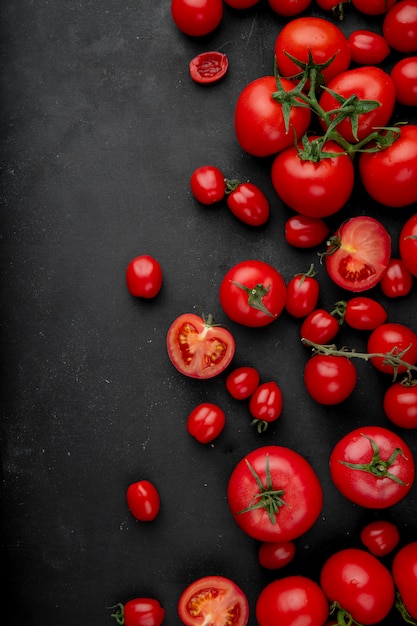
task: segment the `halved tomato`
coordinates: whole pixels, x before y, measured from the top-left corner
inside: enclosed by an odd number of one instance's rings
[[[228,57],[223,53],[216,51],[209,51],[207,52],[203,52],[194,57],[190,62],[189,65],[190,76],[195,82],[204,84],[218,81],[226,74],[228,67]]]
[[[247,626],[249,614],[249,605],[245,593],[231,580],[225,577],[212,575],[200,578],[189,585],[180,596],[178,604],[178,613],[181,620],[186,626],[196,626],[197,624],[215,626],[225,626],[229,624],[235,626]]]

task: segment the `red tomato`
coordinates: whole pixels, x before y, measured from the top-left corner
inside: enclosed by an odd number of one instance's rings
[[[321,218],[332,215],[341,209],[350,197],[354,183],[354,171],[351,159],[337,143],[328,140],[324,144],[320,153],[330,153],[338,155],[325,157],[311,156],[311,160],[300,158],[301,143],[296,146],[289,147],[279,153],[274,159],[271,172],[272,182],[275,190],[283,202],[298,213],[315,218]],[[308,140],[312,145],[317,137],[311,136]]]
[[[341,326],[335,316],[323,309],[316,309],[307,315],[300,328],[300,335],[302,339],[306,339],[313,342],[321,345],[330,343],[338,333]]]
[[[393,506],[405,497],[413,485],[415,472],[413,453],[405,441],[395,433],[385,428],[377,426],[367,426],[355,429],[343,437],[336,445],[331,453],[329,462],[331,478],[338,489],[345,497],[356,504],[366,508],[381,509]]]
[[[206,205],[210,205],[219,202],[225,197],[226,187],[225,177],[219,168],[209,165],[198,167],[192,174],[190,180],[190,185],[192,193],[199,202]]]
[[[377,301],[371,298],[363,296],[358,296],[344,302],[344,306],[343,321],[347,323],[350,327],[359,330],[373,330],[378,326],[382,324],[387,320],[388,314],[384,307]]]
[[[247,366],[242,366],[232,371],[228,376],[226,380],[226,387],[231,396],[235,399],[240,400],[246,399],[250,397],[258,387],[260,380],[259,372],[253,367]]]
[[[417,361],[417,335],[408,327],[402,324],[388,322],[377,327],[371,334],[368,339],[368,343],[367,347],[368,353],[385,355],[381,356],[370,357],[370,361],[379,371],[393,375],[394,373],[394,368],[392,364],[386,362],[388,353],[392,353],[395,356],[401,356],[401,360],[408,364],[415,365]],[[401,364],[395,368],[398,373],[404,373],[407,369],[406,365]]]
[[[356,385],[357,379],[357,374],[356,369],[352,362],[346,357],[316,354],[308,360],[304,369],[304,382],[308,393],[314,400],[323,405],[333,405],[338,404],[346,399],[353,391]]]
[[[364,29],[359,29],[354,31],[348,36],[348,40],[351,52],[351,60],[357,64],[366,65],[376,65],[382,62],[390,53],[390,49],[384,37],[376,32]]]
[[[388,43],[394,50],[406,53],[412,53],[417,52],[417,0],[402,0],[391,7],[385,16],[382,26],[383,34]]]
[[[397,426],[407,429],[413,429],[417,428],[417,383],[415,380],[411,382],[407,381],[397,382],[391,385],[385,392],[383,400],[383,406],[385,414],[390,421]]]
[[[417,586],[417,541],[406,544],[398,551],[394,558],[392,566],[392,572],[394,580],[399,592],[402,606],[406,609],[408,616],[404,614],[405,617],[409,617],[417,619],[417,596],[416,592]]]
[[[222,78],[226,74],[228,67],[228,57],[224,54],[217,51],[202,52],[192,59],[189,64],[189,69],[191,77],[195,82],[203,84],[216,82]]]
[[[396,101],[404,105],[411,106],[417,106],[417,56],[410,56],[402,59],[395,64],[391,70],[390,75],[394,83],[396,92]]]
[[[115,618],[118,624],[124,624],[124,626],[161,626],[165,617],[165,611],[158,601],[152,598],[143,597],[145,598],[137,598],[130,600],[124,605],[120,603],[113,607],[117,610],[110,615]]]
[[[383,294],[390,298],[402,297],[409,294],[413,285],[413,277],[401,259],[391,258],[389,262],[386,270],[381,279],[380,284]]]
[[[328,614],[328,604],[325,594],[316,582],[304,576],[294,575],[270,582],[261,592],[256,603],[256,618],[258,626],[295,626],[296,624],[312,626],[322,626]]]
[[[194,37],[200,37],[209,34],[218,27],[222,20],[223,14],[223,0],[171,0],[171,14],[174,22],[178,29],[187,35]]]
[[[270,206],[267,198],[261,189],[251,182],[239,183],[230,187],[230,181],[227,181],[229,191],[227,197],[227,204],[232,213],[241,221],[251,226],[259,226],[266,223],[270,214]]]
[[[388,569],[374,556],[365,550],[354,548],[346,548],[335,553],[327,559],[321,571],[320,582],[322,588],[332,605],[335,601],[341,608],[336,608],[336,613],[340,619],[337,623],[348,623],[344,617],[364,625],[376,624],[384,619],[389,613],[393,606],[395,597],[395,590],[392,577]]]
[[[391,207],[403,207],[417,201],[417,125],[408,124],[399,128],[400,132],[399,136],[392,145],[383,150],[372,153],[361,153],[359,159],[359,171],[362,182],[366,190],[372,198],[384,205]]]
[[[275,381],[271,381],[262,384],[258,387],[250,398],[249,405],[249,409],[250,413],[253,418],[253,423],[257,424],[258,432],[263,432],[269,423],[277,420],[280,416],[282,411],[283,403],[282,391]]]
[[[130,484],[127,489],[126,497],[128,508],[135,519],[142,521],[151,521],[155,519],[159,512],[160,508],[160,499],[159,494],[155,486],[147,480],[143,480]]]
[[[312,0],[268,0],[269,5],[273,11],[280,15],[290,17],[301,13],[308,8]]]
[[[258,553],[258,559],[261,566],[267,569],[279,569],[289,564],[294,558],[296,550],[296,544],[292,541],[287,541],[285,542],[264,542],[259,546]]]
[[[319,218],[314,218],[299,214],[297,214],[289,218],[285,224],[285,239],[289,245],[299,248],[311,248],[317,246],[324,241],[330,232],[329,228],[323,219]]]
[[[256,5],[259,1],[260,0],[224,0],[225,4],[226,4],[233,8],[238,9],[244,9],[249,8]]]
[[[409,218],[402,227],[399,238],[399,247],[400,257],[412,275],[417,277],[417,213]]]
[[[274,97],[278,90],[276,78],[272,76],[264,76],[249,83],[240,94],[237,100],[234,117],[234,124],[237,141],[243,150],[256,157],[270,156],[293,144],[294,136],[298,139],[305,133],[309,126],[311,118],[310,108],[292,107],[289,116],[288,128],[286,128],[282,105]],[[287,92],[293,89],[295,85],[289,80],[281,79],[282,88]]]
[[[287,284],[287,294],[285,307],[288,313],[294,317],[299,318],[305,317],[313,312],[317,304],[320,291],[319,283],[315,276],[314,269],[312,265],[308,272],[294,276]]]
[[[142,255],[132,259],[128,265],[126,272],[126,281],[128,290],[131,295],[148,299],[154,298],[159,292],[161,288],[163,280],[163,274],[162,269],[158,261],[150,255]]]
[[[187,430],[197,441],[203,444],[209,443],[219,436],[225,425],[226,420],[224,411],[214,403],[204,402],[195,407],[188,416],[187,423]]]
[[[235,353],[235,342],[233,336],[227,329],[214,324],[211,317],[205,320],[195,314],[185,313],[176,318],[168,330],[166,341],[168,355],[172,363],[179,372],[192,378],[206,379],[219,375],[230,363]]]
[[[222,576],[206,576],[191,583],[182,593],[178,602],[178,615],[185,626],[193,626],[206,624],[212,626],[224,626],[229,623],[235,626],[247,626],[249,614],[249,605],[245,593],[231,580]]]
[[[321,512],[323,495],[319,480],[313,469],[306,459],[296,452],[283,446],[265,446],[252,451],[241,460],[232,472],[228,485],[227,496],[230,509],[237,524],[248,536],[260,541],[277,542],[290,541],[303,534],[312,527]]]
[[[343,223],[333,237],[329,239],[328,245],[325,255],[326,268],[330,277],[338,286],[353,292],[361,292],[369,289],[378,283],[387,267],[391,253],[391,238],[384,226],[377,220],[368,216],[356,216]]]
[[[395,4],[396,0],[350,0],[355,8],[362,13],[369,15],[379,15],[387,12],[390,7]]]
[[[220,287],[220,300],[222,308],[228,317],[238,323],[251,327],[259,327],[268,325],[275,321],[284,309],[286,296],[286,287],[285,282],[278,270],[265,262],[257,260],[248,260],[239,263],[230,269],[223,278]]]
[[[391,522],[383,520],[377,520],[366,525],[361,529],[360,538],[365,547],[375,556],[382,557],[392,552],[398,544],[400,539],[400,534],[397,526]]]

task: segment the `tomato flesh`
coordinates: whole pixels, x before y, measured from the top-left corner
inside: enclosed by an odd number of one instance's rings
[[[192,59],[189,64],[189,69],[191,77],[194,81],[202,84],[215,82],[221,79],[226,74],[228,67],[228,59],[225,54],[215,51],[210,51],[208,52],[203,52]]]
[[[181,620],[186,626],[246,626],[249,614],[249,607],[247,599],[243,591],[230,579],[220,576],[207,576],[197,580],[186,588],[181,595],[178,604],[178,613]]]

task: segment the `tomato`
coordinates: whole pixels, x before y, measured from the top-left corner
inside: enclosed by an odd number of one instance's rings
[[[404,440],[395,433],[385,428],[377,426],[365,426],[354,430],[344,436],[336,445],[331,453],[329,462],[331,478],[338,489],[345,497],[356,504],[366,508],[381,509],[392,506],[404,498],[410,490],[413,484],[415,471],[413,453]]]
[[[290,17],[301,13],[308,8],[312,0],[268,0],[269,5],[273,11],[280,15]]]
[[[178,29],[187,35],[194,37],[200,37],[208,34],[215,30],[222,21],[223,13],[223,0],[171,0],[171,14],[174,22]]]
[[[417,52],[417,0],[402,0],[391,7],[385,16],[383,21],[382,28],[383,34],[388,43],[394,50],[406,53],[410,53]]]
[[[409,218],[402,227],[399,238],[399,250],[401,259],[413,276],[417,276],[417,213]]]
[[[282,568],[289,564],[294,558],[296,550],[296,544],[292,541],[286,541],[284,542],[264,542],[259,546],[258,553],[258,561],[262,567],[273,570]]]
[[[417,125],[409,124],[399,127],[400,135],[392,145],[381,151],[372,153],[361,153],[359,159],[359,167],[360,177],[366,190],[372,198],[384,205],[391,207],[404,207],[417,201]]]
[[[354,117],[357,127],[353,128],[352,118],[347,117],[337,124],[336,129],[346,141],[353,144],[364,139],[377,128],[386,126],[392,115],[396,99],[395,87],[390,75],[379,67],[369,66],[364,66],[348,70],[335,77],[328,85],[329,91],[324,91],[319,100],[319,104],[325,112],[335,111],[340,112],[342,104],[333,93],[342,98],[346,101],[354,96],[360,101],[367,100],[378,102],[379,106],[364,113],[360,113]],[[331,113],[330,118],[332,122],[337,113]],[[326,128],[326,123],[320,118],[321,125]]]
[[[345,301],[341,301],[335,305],[343,308],[342,315],[342,320],[351,327],[357,330],[363,330],[367,331],[372,330],[386,321],[388,316],[387,312],[383,306],[375,299],[364,296],[358,296]]]
[[[227,194],[227,204],[232,213],[241,221],[251,226],[259,226],[266,223],[270,214],[270,206],[267,198],[261,189],[254,184],[249,182],[239,183]]]
[[[249,615],[249,605],[245,594],[239,586],[228,578],[221,576],[206,576],[192,582],[182,593],[178,602],[178,615],[185,626],[193,626],[206,624],[212,626],[225,626],[229,624],[235,626],[247,626]]]
[[[187,421],[187,431],[199,442],[205,444],[211,442],[220,435],[225,425],[226,420],[224,411],[217,405],[209,402],[205,402],[196,406],[189,415]]]
[[[141,480],[131,484],[127,487],[126,497],[128,508],[135,519],[142,521],[153,521],[158,515],[160,508],[160,499],[159,494],[155,486],[147,480]]]
[[[275,158],[272,165],[271,175],[274,188],[281,200],[296,212],[310,217],[321,218],[334,214],[342,208],[349,198],[353,189],[354,181],[354,170],[351,158],[344,151],[339,145],[332,141],[326,141],[323,146],[321,152],[326,153],[331,153],[339,156],[316,157],[311,160],[300,158],[301,143],[297,146],[292,146],[280,152]],[[307,139],[311,144],[317,140],[317,136],[311,136]]]
[[[290,245],[299,248],[311,248],[317,246],[325,240],[331,230],[323,219],[319,218],[315,218],[299,214],[298,214],[291,217],[286,221],[284,234],[286,242]]]
[[[285,77],[291,77],[300,73],[300,66],[288,57],[287,53],[299,61],[307,63],[310,50],[313,59],[316,64],[322,64],[327,62],[334,56],[333,60],[328,67],[322,70],[322,75],[326,85],[331,79],[348,69],[350,61],[350,48],[346,37],[341,29],[327,19],[317,17],[303,16],[287,22],[280,31],[275,41],[274,50],[279,74]]]
[[[411,106],[417,106],[417,56],[411,56],[402,59],[395,64],[392,68],[390,74],[395,86],[396,92],[396,101],[404,105]]]
[[[394,373],[394,368],[392,364],[386,362],[386,354],[391,353],[395,356],[401,356],[401,360],[406,364],[400,364],[395,368],[398,374],[407,371],[407,364],[415,365],[417,361],[417,335],[407,326],[397,323],[390,323],[388,322],[377,327],[371,334],[368,339],[367,349],[370,354],[382,354],[385,356],[379,356],[371,357],[370,361],[379,371],[393,375]]]
[[[256,424],[259,432],[263,432],[269,423],[278,419],[281,415],[283,404],[283,398],[281,389],[275,381],[270,381],[262,384],[257,388],[250,398],[249,403],[249,411],[253,419],[252,423]]]
[[[390,298],[402,297],[409,294],[413,285],[413,278],[411,273],[407,268],[401,259],[391,258],[389,262],[386,270],[381,279],[380,284],[383,294]]]
[[[303,534],[312,527],[321,512],[323,497],[321,485],[315,472],[306,459],[292,449],[282,446],[265,446],[251,451],[237,464],[230,477],[227,490],[227,496],[230,509],[237,524],[248,536],[260,541],[277,542],[290,541]]]
[[[394,523],[384,520],[378,520],[369,523],[362,528],[360,535],[361,541],[374,556],[381,557],[385,556],[393,551],[399,543],[400,535],[398,528]]]
[[[235,342],[231,333],[225,328],[214,324],[210,315],[206,320],[194,314],[186,313],[176,318],[167,332],[166,344],[169,358],[176,369],[181,373],[192,378],[205,379],[214,377],[223,372],[230,363],[234,355],[235,349]]]
[[[136,257],[129,262],[126,271],[126,281],[128,290],[131,295],[148,299],[154,298],[159,292],[161,288],[163,280],[163,274],[162,269],[158,261],[153,257],[149,255],[142,255]]]
[[[316,582],[304,576],[294,575],[270,582],[259,594],[256,604],[256,618],[258,626],[293,626],[297,624],[309,626],[322,626],[328,614],[328,603],[324,593]]]
[[[352,623],[352,619],[357,623],[365,625],[375,624],[383,620],[389,613],[393,606],[395,597],[395,590],[392,577],[388,569],[374,556],[363,549],[347,548],[338,551],[331,555],[325,562],[322,568],[320,578],[320,585],[331,603],[335,602],[342,608],[334,610],[340,619],[337,623]],[[351,618],[349,622],[344,619],[344,615]]]
[[[391,385],[385,392],[383,400],[383,409],[388,419],[397,426],[407,429],[413,429],[417,428],[417,382],[414,380],[411,382],[406,379],[406,381],[396,382]]]
[[[309,394],[314,400],[323,405],[333,405],[338,404],[350,396],[356,386],[357,378],[357,374],[356,369],[351,360],[345,357],[316,354],[308,360],[304,369],[304,381],[306,389]]]
[[[226,380],[226,387],[231,396],[235,399],[239,400],[243,400],[248,398],[252,395],[259,385],[260,379],[259,373],[256,368],[248,366],[242,366],[232,371],[228,376]]]
[[[117,624],[127,626],[161,626],[165,617],[165,611],[158,601],[152,598],[144,597],[130,600],[125,604],[119,603],[113,608],[117,610],[110,615],[116,619]]]
[[[302,339],[306,339],[313,342],[321,345],[330,343],[338,333],[341,326],[335,316],[323,309],[315,309],[304,320],[300,328],[300,335]]]
[[[390,49],[384,37],[376,32],[364,29],[359,29],[352,32],[348,37],[351,54],[351,59],[354,63],[366,65],[376,65],[381,63],[387,58],[390,53]]]
[[[386,13],[390,7],[394,5],[397,0],[350,0],[355,8],[362,13],[368,15],[380,15]]]
[[[190,185],[192,193],[199,202],[206,205],[210,205],[221,201],[225,197],[226,191],[226,184],[224,175],[219,168],[209,165],[198,167],[192,174],[190,180]]]
[[[222,308],[228,317],[238,323],[251,327],[259,327],[269,325],[279,317],[285,306],[286,292],[285,282],[280,272],[266,262],[255,260],[247,260],[237,264],[228,271],[221,282],[219,295]]]
[[[329,239],[327,250],[324,252],[326,268],[330,277],[338,286],[353,292],[361,292],[369,289],[378,283],[386,269],[391,253],[391,239],[389,234],[382,224],[377,220],[368,216],[356,216],[343,223],[333,237]]]
[[[216,82],[222,78],[226,74],[228,67],[228,58],[226,54],[216,51],[202,52],[196,56],[190,61],[189,66],[190,75],[193,80],[198,83],[204,84]]]
[[[288,313],[294,317],[299,318],[305,317],[311,313],[315,308],[318,301],[320,290],[319,283],[315,276],[313,264],[308,271],[302,274],[295,275],[287,284],[287,294],[285,307]]]
[[[288,129],[286,127],[282,105],[273,97],[277,90],[277,82],[275,76],[265,76],[256,79],[248,84],[242,91],[237,99],[234,116],[234,124],[237,141],[243,150],[252,155],[258,157],[270,156],[293,144],[294,136],[298,139],[305,133],[309,126],[311,118],[311,112],[309,108],[301,107],[292,107],[289,116]],[[287,92],[292,90],[295,85],[289,80],[281,79],[282,88]]]
[[[412,618],[417,619],[417,596],[416,592],[417,586],[417,540],[407,544],[400,549],[395,556],[392,565],[392,572],[394,580],[399,592],[401,600],[401,605],[405,608],[408,613],[407,617],[411,616]]]
[[[233,8],[238,9],[244,9],[249,8],[256,5],[259,1],[260,0],[224,0],[225,4],[226,4]]]

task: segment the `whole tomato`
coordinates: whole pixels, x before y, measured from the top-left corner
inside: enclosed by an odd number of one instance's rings
[[[296,544],[292,541],[287,541],[283,542],[264,542],[259,546],[258,553],[258,560],[261,566],[267,569],[273,570],[282,568],[289,564],[294,558],[296,550]]]
[[[399,238],[399,247],[400,257],[412,275],[417,277],[417,213],[409,218],[402,227]]]
[[[413,285],[413,278],[411,273],[401,259],[393,258],[391,257],[386,270],[381,279],[380,284],[381,289],[385,296],[392,298],[396,298],[405,296],[409,294]]]
[[[415,332],[407,326],[403,324],[386,322],[373,330],[368,339],[367,347],[368,353],[379,355],[370,357],[370,362],[381,372],[393,375],[407,371],[407,364],[415,365],[417,361],[417,336]],[[404,364],[392,364],[387,357],[390,352],[394,355],[400,357]]]
[[[120,603],[111,608],[117,609],[110,615],[116,619],[117,624],[127,626],[161,626],[165,617],[165,611],[159,602],[152,598],[144,597],[130,600],[124,604]]]
[[[340,325],[336,317],[324,309],[319,308],[312,311],[303,321],[300,328],[300,337],[320,345],[327,344],[332,341],[339,331]]]
[[[239,586],[230,579],[222,576],[210,575],[193,581],[182,593],[178,602],[178,614],[183,624],[187,626],[193,626],[206,624],[212,626],[223,626],[229,623],[235,626],[246,626],[249,618],[249,605],[246,595]]]
[[[409,618],[417,619],[417,596],[416,592],[417,586],[417,541],[406,544],[400,549],[395,556],[392,565],[392,574],[399,593],[399,601],[397,607],[408,623],[412,623]]]
[[[404,105],[411,106],[417,106],[417,56],[411,56],[399,60],[392,68],[390,74],[395,86],[396,92],[396,101]]]
[[[378,301],[373,298],[362,296],[358,296],[347,300],[343,300],[335,303],[334,313],[339,318],[341,323],[345,323],[353,329],[369,331],[386,322],[388,315],[387,311]]]
[[[235,399],[242,400],[249,398],[258,387],[260,380],[260,376],[258,371],[256,368],[248,366],[243,366],[233,370],[226,378],[226,387],[231,396]]]
[[[400,534],[397,526],[393,523],[386,520],[376,520],[365,525],[360,532],[360,538],[365,547],[375,556],[382,557],[392,552],[397,546],[400,540]]]
[[[171,0],[171,14],[174,22],[178,29],[187,35],[194,37],[201,37],[210,33],[218,27],[222,20],[223,14],[223,0]]]
[[[149,480],[140,480],[128,486],[126,494],[127,505],[134,518],[140,521],[153,521],[157,516],[160,510],[160,499],[159,494],[155,486]]]
[[[317,246],[325,240],[331,230],[323,219],[310,217],[301,214],[297,214],[289,218],[285,224],[285,228],[284,233],[285,239],[288,244],[297,248],[311,248]]]
[[[266,223],[270,214],[270,207],[269,202],[266,196],[260,188],[251,182],[245,182],[243,183],[227,181],[227,205],[231,212],[241,221],[251,226],[260,226]]]
[[[355,388],[357,381],[357,374],[356,369],[351,360],[345,357],[316,354],[307,361],[304,370],[304,383],[307,391],[314,400],[323,405],[333,405],[338,404],[348,398]]]
[[[187,430],[198,442],[205,444],[211,442],[220,435],[225,425],[226,420],[224,411],[216,404],[208,402],[204,402],[196,406],[189,415],[187,421]]]
[[[300,318],[305,317],[311,313],[315,308],[319,297],[320,290],[319,283],[315,276],[314,266],[312,265],[307,272],[295,275],[287,284],[287,294],[285,308],[289,314],[296,318]]]
[[[417,52],[417,0],[402,0],[392,6],[386,14],[383,21],[382,27],[383,35],[392,49],[405,53],[412,53]]]
[[[390,54],[390,49],[384,37],[378,33],[370,30],[363,29],[359,29],[352,32],[348,37],[351,53],[351,60],[355,63],[363,65],[376,65],[382,62]]]
[[[256,389],[250,398],[249,403],[249,411],[253,419],[252,423],[257,425],[258,432],[262,432],[267,429],[268,424],[278,419],[281,414],[283,406],[283,398],[281,389],[275,381],[270,381],[262,384]]]
[[[413,379],[411,381],[407,378],[403,381],[393,383],[385,392],[383,400],[383,407],[386,417],[394,424],[399,427],[406,429],[413,429],[417,428],[417,381]]]
[[[129,293],[134,296],[149,299],[154,298],[159,292],[162,286],[163,278],[163,274],[162,269],[158,261],[153,257],[149,255],[140,255],[131,260],[128,265],[126,271],[126,282]]]
[[[210,165],[204,165],[196,169],[192,174],[190,180],[190,185],[193,196],[201,203],[205,205],[211,205],[220,202],[225,197],[226,189],[226,185],[225,178],[222,172],[218,167]]]

